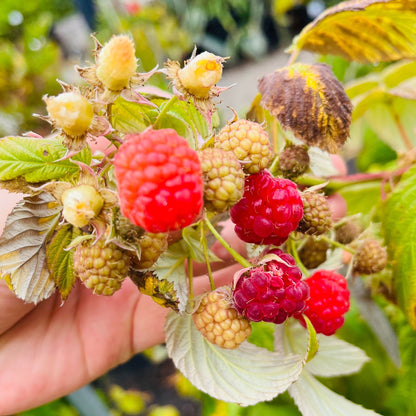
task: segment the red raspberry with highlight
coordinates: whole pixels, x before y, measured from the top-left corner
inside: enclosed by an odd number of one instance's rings
[[[232,207],[230,213],[231,219],[235,225],[235,230],[238,236],[245,242],[257,244],[272,244],[278,246],[284,243],[287,239],[290,233],[296,229],[303,215],[303,205],[301,197],[294,183],[288,179],[274,178],[269,171],[264,170],[248,177],[245,183],[245,191],[242,199]]]
[[[131,222],[143,228],[150,233],[157,233],[178,230],[191,224],[198,219],[203,205],[203,197],[204,187],[202,177],[201,165],[197,153],[189,145],[185,139],[180,136],[172,129],[153,130],[149,129],[139,134],[127,135],[114,160],[115,174],[117,180],[121,211]]]
[[[321,333],[325,335],[333,335],[344,323],[344,315],[349,309],[350,303],[349,299],[350,295],[347,285],[346,279],[341,275],[332,271],[324,270],[319,270],[304,281],[309,286],[310,292],[310,298],[306,303],[306,307],[303,313],[309,318],[317,333]],[[301,316],[296,316],[304,326],[305,322]]]
[[[278,258],[269,260],[263,264],[246,270],[238,279],[233,290],[234,305],[238,312],[251,321],[263,321],[281,324],[290,316],[301,313],[304,309],[309,295],[309,289],[305,282],[301,280],[302,274],[298,267],[296,267],[294,258],[288,254],[284,253],[278,248],[267,253],[277,255]]]

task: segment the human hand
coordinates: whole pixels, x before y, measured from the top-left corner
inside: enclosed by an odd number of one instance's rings
[[[4,281],[0,280],[0,371],[0,415],[7,415],[35,407],[67,394],[83,386],[134,355],[152,346],[163,342],[164,338],[163,324],[168,310],[158,305],[148,296],[142,295],[130,280],[126,279],[121,289],[110,297],[98,296],[78,282],[73,289],[67,301],[62,305],[59,292],[37,305],[24,303],[9,290]],[[223,251],[221,246],[216,245],[214,249],[217,255],[225,259],[224,266],[213,274],[218,287],[230,283],[234,273],[242,266],[232,263],[228,253]],[[202,293],[209,290],[209,280],[207,276],[201,275],[195,279],[195,293]],[[231,239],[235,249],[239,249],[244,245],[233,234],[231,225],[225,225],[224,234]],[[9,206],[2,204],[4,211],[17,200],[9,194],[2,200],[10,202]]]

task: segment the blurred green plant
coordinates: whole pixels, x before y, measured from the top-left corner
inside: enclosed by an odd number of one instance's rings
[[[31,116],[35,112],[42,111],[43,106],[39,98],[47,91],[52,94],[59,91],[59,86],[56,82],[62,63],[59,48],[49,37],[52,26],[56,20],[72,12],[72,3],[68,0],[61,1],[55,0],[44,0],[41,5],[37,2],[17,2],[10,0],[4,0],[0,4],[0,134],[6,134],[15,133],[19,130],[31,130],[40,123]]]

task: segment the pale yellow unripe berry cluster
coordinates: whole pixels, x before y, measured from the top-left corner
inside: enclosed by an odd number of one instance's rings
[[[181,69],[178,72],[179,81],[189,94],[199,98],[208,98],[212,87],[219,82],[222,76],[222,63],[223,59],[209,52],[203,52],[192,59]]]
[[[62,195],[63,213],[64,218],[71,224],[77,227],[82,227],[88,224],[90,220],[96,217],[100,212],[104,204],[104,200],[98,191],[92,185],[80,185],[66,190]]]
[[[94,116],[92,104],[83,96],[79,93],[75,92],[65,92],[53,97],[45,97],[44,99],[46,103],[47,110],[50,117],[57,127],[61,128],[68,136],[76,137],[84,135],[90,126]]]
[[[136,72],[137,66],[137,61],[135,55],[135,47],[133,41],[126,35],[113,36],[113,37],[101,50],[98,57],[96,73],[97,77],[107,89],[114,91],[120,91],[128,86],[130,80]]]
[[[197,311],[192,316],[196,327],[208,341],[223,348],[230,349],[236,349],[251,333],[251,329],[250,322],[244,317],[239,314],[236,309],[232,307],[230,300],[228,299],[229,293],[220,289],[209,293],[204,296],[201,301]]]

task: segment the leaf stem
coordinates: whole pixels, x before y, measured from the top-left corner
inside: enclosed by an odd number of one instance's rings
[[[201,242],[203,250],[205,260],[207,268],[207,271],[210,283],[210,287],[212,291],[215,290],[215,283],[212,275],[212,271],[209,259],[208,250],[204,227],[205,223],[201,221]]]
[[[398,129],[401,137],[407,149],[408,150],[412,150],[413,146],[409,137],[403,126],[397,113],[392,108],[393,118]]]
[[[193,261],[191,257],[188,257],[188,270],[189,288],[189,300],[191,303],[192,305],[194,297],[193,286]]]
[[[298,254],[293,238],[289,238],[287,245],[288,250],[292,256],[295,260],[296,264],[299,268],[301,270],[302,274],[308,277],[310,274],[306,267],[305,267]]]
[[[232,256],[235,260],[243,266],[243,267],[248,268],[252,267],[252,264],[242,256],[228,244],[228,243],[218,232],[206,216],[205,215],[205,220],[204,220],[207,226],[212,233],[215,237]]]
[[[353,254],[355,254],[355,250],[352,248],[338,242],[331,239],[326,236],[321,236],[320,239],[328,243],[333,246],[340,248]]]
[[[165,116],[172,106],[178,99],[179,98],[175,95],[173,95],[168,101],[160,112],[155,121],[153,125],[153,128],[156,129],[158,128],[160,123],[164,116]]]
[[[289,60],[286,66],[290,66],[290,65],[294,64],[299,55],[301,49],[295,48],[291,54],[289,58]]]

